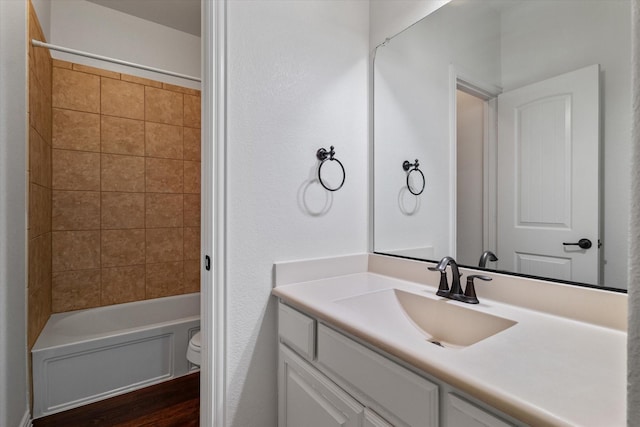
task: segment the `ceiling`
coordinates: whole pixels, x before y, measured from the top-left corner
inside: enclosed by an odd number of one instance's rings
[[[200,29],[201,25],[200,16],[200,0],[87,0],[87,1],[143,19],[150,21],[194,35],[200,36]]]

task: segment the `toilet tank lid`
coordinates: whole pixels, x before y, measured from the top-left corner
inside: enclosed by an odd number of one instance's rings
[[[191,338],[190,343],[192,346],[201,347],[200,336],[200,332],[198,332]]]

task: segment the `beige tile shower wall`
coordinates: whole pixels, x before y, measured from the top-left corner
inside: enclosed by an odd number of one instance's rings
[[[29,92],[28,167],[28,283],[28,333],[27,342],[30,350],[36,339],[51,314],[52,280],[51,251],[51,211],[52,191],[51,187],[52,143],[51,135],[52,123],[51,108],[52,60],[48,50],[28,46]],[[45,40],[44,36],[33,7],[29,1],[29,12],[28,21],[29,39]]]
[[[199,291],[200,227],[200,92],[195,90],[62,61],[54,60],[52,91],[53,114],[52,151],[52,312],[60,312]]]

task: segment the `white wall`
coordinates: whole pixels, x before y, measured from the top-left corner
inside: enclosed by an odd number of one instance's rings
[[[228,93],[227,260],[227,343],[228,425],[243,427],[267,427],[277,425],[277,347],[275,298],[271,297],[273,262],[367,252],[368,87],[368,3],[359,0],[329,1],[318,0],[298,1],[230,1],[228,5]],[[342,190],[329,194],[314,181],[317,166],[316,149],[335,145],[336,156],[346,167],[346,181]]]
[[[502,18],[502,85],[505,91],[597,63],[601,64],[601,80],[603,145],[602,162],[604,181],[604,230],[603,234],[604,270],[604,285],[612,287],[625,288],[627,279],[628,251],[626,243],[628,238],[629,184],[629,167],[631,128],[631,70],[630,63],[631,39],[630,2],[626,0],[591,1],[572,1],[556,2],[551,10],[546,2],[524,1],[520,7],[505,11]]]
[[[201,54],[199,37],[82,0],[51,0],[50,43],[70,48],[196,77],[200,77]],[[55,51],[51,51],[51,55],[55,58],[184,86],[199,89],[200,83],[151,72]]]
[[[31,2],[37,15],[40,25],[43,31],[45,37],[47,41],[50,41],[51,27],[51,16],[52,0],[31,0]]]
[[[483,221],[484,215],[483,208],[484,182],[484,101],[474,96],[458,90],[457,95],[457,183],[456,187],[457,201],[457,247],[456,259],[459,263],[469,265],[476,265],[480,256],[486,249],[495,249],[483,246]]]
[[[395,35],[417,22],[451,0],[370,0],[370,46],[372,50],[386,39]]]
[[[1,0],[0,5],[0,50],[2,54],[0,62],[0,137],[0,425],[9,427],[20,426],[28,419],[27,356],[26,339],[26,216],[26,159],[27,97],[26,2],[22,0]]]
[[[409,248],[433,247],[436,258],[454,254],[450,234],[456,220],[451,210],[451,193],[456,190],[451,181],[452,165],[451,143],[452,137],[451,108],[455,98],[455,90],[451,90],[450,71],[451,63],[475,80],[496,85],[500,78],[499,14],[479,3],[468,3],[464,8],[448,7],[437,10],[410,30],[399,35],[377,50],[375,62],[374,151],[375,188],[374,203],[375,250],[386,252]],[[401,167],[404,160],[413,161],[417,158],[426,179],[426,188],[420,196],[412,196],[406,189],[406,174]]]
[[[627,399],[627,426],[640,425],[640,0],[632,0],[632,71],[632,93],[633,101],[631,155],[631,190],[629,240],[630,257],[629,280],[628,284],[629,298],[628,336],[627,375],[628,390]]]

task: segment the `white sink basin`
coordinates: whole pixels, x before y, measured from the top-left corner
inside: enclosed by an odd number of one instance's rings
[[[396,289],[389,289],[338,300],[334,303],[347,307],[363,321],[368,321],[397,335],[423,339],[442,347],[455,348],[464,348],[494,335],[516,324],[517,322],[465,307],[450,300],[437,298]]]

